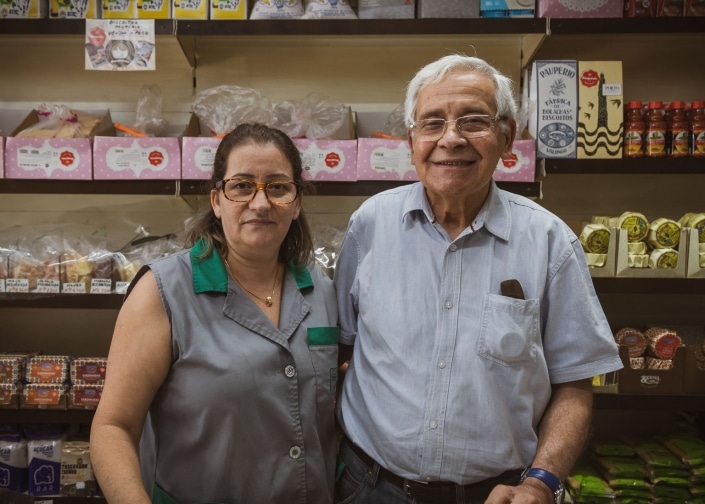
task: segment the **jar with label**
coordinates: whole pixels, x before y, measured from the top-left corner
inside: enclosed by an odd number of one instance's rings
[[[666,156],[666,133],[667,127],[664,115],[663,105],[661,101],[650,101],[647,116],[648,119],[646,127],[645,140],[645,150],[646,156],[659,158]]]
[[[629,101],[625,107],[625,112],[623,149],[624,157],[631,158],[644,157],[644,144],[645,124],[642,111],[642,105],[641,101]]]
[[[690,137],[690,152],[692,157],[705,157],[705,101],[693,101],[691,108]]]
[[[669,156],[678,158],[687,157],[689,153],[689,123],[686,116],[685,103],[681,101],[675,101],[671,103],[671,116],[667,134],[668,142],[667,151]]]

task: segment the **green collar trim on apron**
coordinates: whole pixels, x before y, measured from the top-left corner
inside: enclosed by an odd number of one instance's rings
[[[203,253],[206,249],[206,243],[204,239],[200,239],[191,249],[190,254],[194,291],[197,294],[208,292],[216,292],[227,293],[228,289],[228,274],[223,261],[216,249],[213,249],[210,255],[206,257],[202,257]],[[297,269],[291,260],[287,265],[293,276],[300,291],[301,290],[314,286],[310,272],[305,268]]]
[[[216,292],[227,293],[228,289],[228,275],[223,262],[215,247],[207,257],[202,257],[207,245],[205,239],[200,239],[192,248],[190,252],[190,258],[192,266],[192,271],[194,291],[197,294],[208,292]]]

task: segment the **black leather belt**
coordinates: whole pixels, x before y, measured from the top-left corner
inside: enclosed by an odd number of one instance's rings
[[[405,479],[380,466],[360,448],[344,437],[344,441],[361,461],[363,461],[371,471],[375,466],[379,466],[378,477],[400,488],[409,496],[419,501],[443,504],[456,504],[459,493],[464,496],[466,501],[485,499],[497,484],[508,484],[513,485],[517,484],[522,473],[521,469],[507,471],[495,477],[489,478],[479,482],[465,485],[459,485],[455,483],[438,481],[425,482]]]

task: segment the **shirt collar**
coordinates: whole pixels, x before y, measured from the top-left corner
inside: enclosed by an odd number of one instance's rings
[[[201,239],[190,249],[190,257],[192,268],[192,276],[194,291],[197,294],[208,292],[216,292],[227,293],[228,289],[228,274],[221,256],[215,248],[212,249],[212,253],[205,257],[202,256],[207,247],[205,239]],[[310,273],[306,268],[298,269],[294,266],[293,262],[289,262],[288,267],[292,274],[299,289],[301,290],[308,287],[313,287],[313,282]]]
[[[490,188],[488,196],[475,221],[475,230],[483,226],[491,233],[504,240],[508,240],[511,223],[511,217],[509,207],[509,200],[506,192],[499,189],[493,179],[490,184]],[[434,216],[425,193],[423,183],[419,182],[414,185],[411,195],[405,201],[402,214],[402,221],[409,214],[415,211],[421,211],[426,217],[429,222],[434,222]]]

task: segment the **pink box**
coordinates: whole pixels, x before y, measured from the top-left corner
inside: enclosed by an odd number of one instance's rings
[[[4,151],[5,139],[4,137],[0,137],[0,178],[4,178]]]
[[[175,137],[108,137],[100,136],[94,138],[93,153],[93,178],[97,180],[118,179],[126,180],[143,179],[162,179],[177,180],[181,178],[181,160],[179,140]]]
[[[216,151],[221,139],[210,136],[201,136],[202,129],[198,117],[192,114],[186,129],[182,138],[181,171],[181,175],[182,179],[200,180],[208,180],[212,177],[213,165]]]
[[[304,169],[303,175],[306,180],[329,181],[352,182],[357,181],[357,140],[314,140],[303,138],[297,138],[292,140],[299,150],[302,158]]]
[[[47,138],[15,137],[17,133],[39,122],[37,111],[32,110],[6,140],[5,149],[5,177],[19,179],[34,178],[47,179],[88,180],[92,179],[92,138]],[[109,112],[102,111],[103,121],[96,131],[100,134],[110,134],[114,132]]]
[[[358,138],[357,180],[398,180],[419,181],[418,175],[414,167],[411,163],[411,152],[407,140],[384,139],[378,138]]]
[[[513,144],[513,152],[512,159],[508,160],[500,160],[493,175],[494,181],[529,182],[533,182],[536,178],[536,149],[535,140],[515,140]]]
[[[45,179],[89,180],[92,176],[92,159],[91,140],[87,138],[50,138],[27,138],[7,137],[5,151],[5,177],[16,179],[30,179],[34,178]]]
[[[624,10],[624,0],[538,0],[538,6],[537,17],[572,18],[622,18]]]

